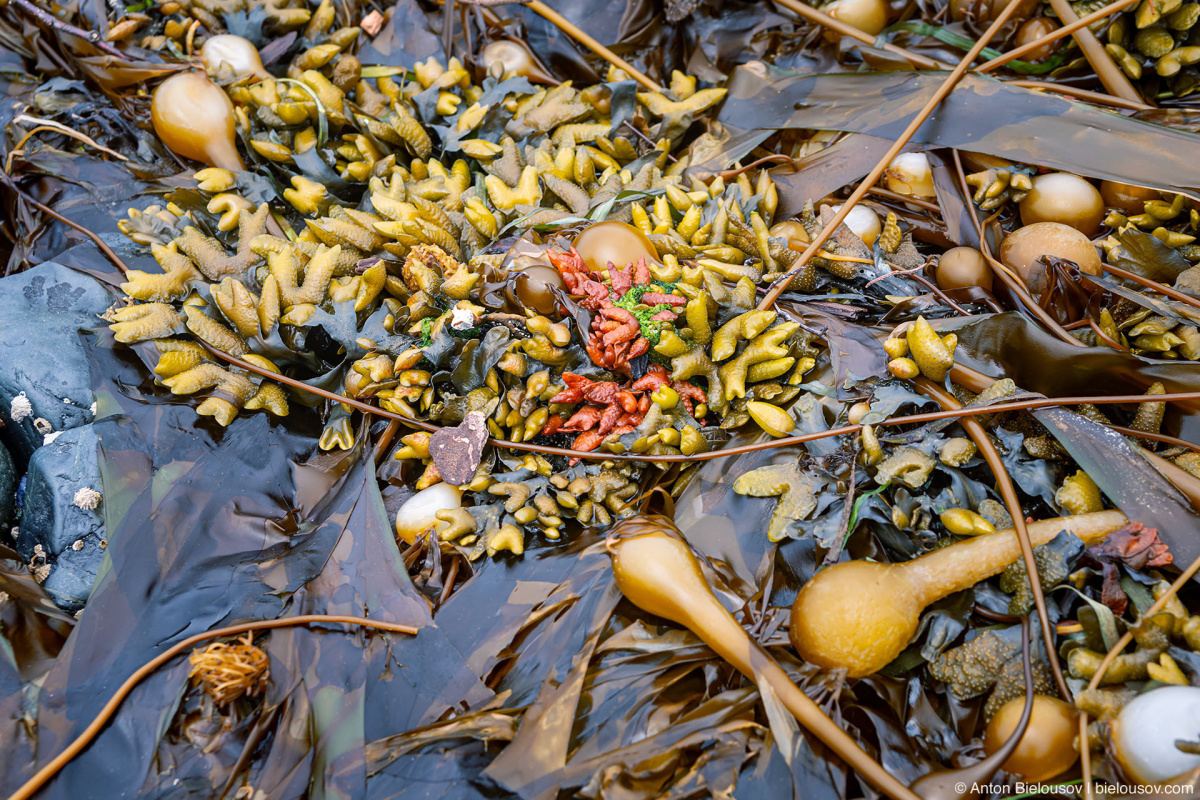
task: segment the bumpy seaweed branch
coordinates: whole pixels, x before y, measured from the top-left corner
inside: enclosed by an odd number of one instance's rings
[[[1072,696],[1058,660],[1053,626],[1049,618],[1041,584],[1037,577],[1038,571],[1023,512],[1011,477],[982,425],[974,418],[964,418],[959,422],[974,442],[995,476],[997,484],[1013,523],[1021,549],[1024,562],[1030,577],[1030,586],[1036,607],[1049,661],[1057,686],[1062,697],[1069,700]],[[933,399],[945,409],[962,408],[960,404],[946,391],[926,378],[917,378],[914,382],[920,391]]]
[[[711,460],[859,432],[863,425],[851,425],[815,433],[793,436],[718,450],[698,452],[690,455],[619,454],[600,452],[587,452],[530,443],[491,439],[490,443],[502,448],[551,455],[560,455],[588,460],[598,460],[664,463]],[[1049,398],[972,408],[962,408],[891,418],[877,424],[881,426],[901,425],[1009,411],[1058,406],[1070,406],[1088,403],[1099,404],[1125,404],[1145,401],[1143,395],[1128,396]],[[261,375],[300,391],[310,393],[351,407],[357,410],[398,422],[423,431],[436,432],[441,426],[400,415],[355,399],[314,387],[283,375],[267,371],[258,365],[232,356],[200,342],[213,355],[241,369]],[[1200,392],[1159,395],[1157,399],[1164,402],[1179,401],[1200,401]],[[1199,445],[1167,437],[1158,440],[1200,451]],[[1149,434],[1109,426],[1144,438],[1151,438]]]
[[[1197,557],[1176,579],[1142,616],[1147,619],[1160,612],[1193,577],[1200,569],[1200,557]],[[1087,689],[1094,690],[1098,688],[1106,672],[1116,658],[1133,640],[1132,634],[1128,629],[1105,655],[1088,684]],[[1080,746],[1082,780],[1085,800],[1094,800],[1092,785],[1092,774],[1089,747]],[[1081,710],[1079,716],[1079,741],[1083,743],[1087,742],[1088,718],[1086,711]]]

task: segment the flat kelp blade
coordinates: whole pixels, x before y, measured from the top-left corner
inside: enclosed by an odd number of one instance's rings
[[[1137,452],[1125,436],[1098,423],[1062,408],[1047,408],[1032,412],[1112,502],[1133,521],[1158,529],[1159,536],[1169,547],[1176,564],[1184,566],[1200,555],[1200,518],[1183,495],[1144,458]]]
[[[1096,396],[1143,393],[1154,382],[1162,382],[1168,392],[1200,391],[1200,369],[1196,364],[1156,361],[1102,347],[1077,347],[1061,341],[1018,313],[1010,312],[991,316],[957,329],[959,348],[955,354],[957,362],[996,378],[1011,377],[1020,388],[1053,397],[1078,396]],[[1194,403],[1171,403],[1168,407],[1164,426],[1174,434],[1190,441],[1200,440],[1200,416]]]
[[[38,694],[36,767],[58,753],[93,717],[115,689],[132,671],[177,640],[231,622],[308,613],[342,613],[413,625],[421,630],[417,638],[334,627],[279,631],[269,639],[272,683],[263,707],[266,715],[284,707],[254,774],[256,785],[272,785],[283,791],[310,768],[335,796],[361,796],[365,781],[364,742],[429,721],[463,702],[483,703],[491,696],[429,619],[428,606],[410,584],[382,506],[367,448],[321,456],[315,444],[316,419],[299,407],[281,422],[256,414],[222,428],[199,420],[192,409],[154,387],[141,363],[126,348],[113,349],[110,331],[103,329],[87,337],[96,396],[108,548],[88,606]],[[150,675],[119,709],[113,723],[45,788],[41,797],[125,796],[146,777],[148,796],[168,790],[175,776],[154,766],[156,754],[178,763],[199,757],[186,738],[163,739],[187,681],[188,663],[181,659]],[[213,787],[229,776],[237,752],[218,750],[204,771]],[[31,761],[6,761],[0,786],[11,792],[27,775]]]
[[[1135,120],[1049,94],[1008,85],[993,79],[968,73],[911,139],[914,143],[974,151],[1099,178],[1149,186],[1169,191],[1200,192],[1200,166],[1191,155],[1200,143],[1200,136]],[[757,142],[741,134],[758,129],[763,139],[777,129],[818,129],[856,132],[895,141],[945,79],[940,73],[906,72],[813,75],[767,74],[741,67],[733,76],[719,118],[741,146],[710,155],[700,169],[719,170],[745,155]],[[864,159],[863,175],[874,164]]]

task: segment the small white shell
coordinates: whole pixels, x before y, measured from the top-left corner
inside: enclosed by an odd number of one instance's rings
[[[431,528],[439,531],[448,527],[450,523],[437,519],[435,515],[439,511],[461,507],[462,489],[446,483],[438,483],[417,493],[408,499],[397,511],[395,525],[398,536],[406,542],[411,543]]]
[[[881,231],[882,227],[879,217],[872,209],[857,204],[849,213],[844,222],[848,228],[862,239],[867,246],[871,247]],[[831,208],[836,213],[842,208],[841,204]]]
[[[1158,783],[1169,780],[1200,766],[1200,755],[1187,753],[1175,747],[1175,740],[1200,741],[1200,687],[1168,686],[1139,695],[1124,706],[1113,724],[1113,743],[1119,760],[1129,776],[1142,783]]]

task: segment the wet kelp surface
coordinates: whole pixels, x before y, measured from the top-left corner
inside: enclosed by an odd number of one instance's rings
[[[177,641],[221,625],[310,614],[348,615],[413,626],[414,636],[330,623],[279,629],[253,638],[270,659],[262,693],[218,705],[180,657],[145,677],[91,744],[55,775],[38,796],[237,797],[861,797],[875,790],[690,631],[640,611],[617,591],[602,524],[531,522],[518,553],[438,540],[398,541],[392,518],[431,466],[390,457],[405,445],[385,421],[291,390],[288,414],[243,413],[218,422],[154,378],[162,354],[149,339],[131,346],[100,321],[79,333],[91,366],[107,535],[105,562],[82,614],[55,608],[20,555],[1,548],[0,787],[12,792],[84,730],[126,678]],[[1184,454],[1197,435],[1196,400],[1083,408],[1082,398],[1200,391],[1196,355],[1140,346],[1130,329],[1156,314],[1171,328],[1197,319],[1134,281],[1046,265],[1084,294],[1046,292],[1044,303],[1009,287],[945,289],[890,273],[900,265],[873,248],[839,239],[832,255],[864,258],[876,272],[853,278],[822,270],[809,286],[790,284],[775,306],[779,324],[806,339],[781,358],[812,360],[795,383],[754,398],[785,407],[795,440],[770,448],[773,418],[705,426],[702,464],[650,466],[630,483],[625,511],[669,510],[721,601],[833,720],[902,783],[981,757],[983,725],[1001,705],[1024,694],[1016,614],[1039,615],[1021,567],[930,604],[911,643],[882,670],[860,679],[801,660],[788,645],[789,606],[819,571],[843,561],[905,562],[972,532],[945,511],[968,510],[994,530],[1012,524],[999,484],[1013,481],[1022,518],[1118,509],[1138,525],[1092,548],[1066,534],[1036,550],[1056,652],[1077,699],[1100,657],[1129,629],[1137,640],[1122,680],[1130,689],[1198,682],[1193,587],[1184,588],[1172,622],[1136,621],[1200,550],[1195,479]],[[128,209],[172,202],[216,228],[190,163],[167,150],[147,123],[150,87],[180,70],[193,22],[250,38],[277,75],[318,40],[280,22],[304,3],[176,3],[111,9],[99,1],[69,5],[49,21],[10,1],[0,12],[3,61],[8,272],[52,259],[101,279],[120,299],[127,269],[161,271],[145,245],[170,243],[180,218],[130,228]],[[858,70],[881,53],[847,39],[836,44],[769,3],[555,3],[557,10],[665,85],[676,69],[729,92],[708,116],[665,118],[655,131],[686,144],[698,179],[769,155],[779,222],[822,200],[837,202],[873,166],[942,81],[942,74]],[[953,245],[997,247],[1020,216],[1013,206],[975,207],[958,151],[1189,195],[1199,189],[1187,67],[1178,78],[1138,83],[1162,108],[1121,113],[971,74],[911,140],[933,165],[932,195],[876,194],[871,203],[925,260]],[[399,80],[429,57],[442,64],[504,34],[526,42],[557,78],[610,85],[612,113],[645,125],[634,85],[529,7],[426,6],[409,0],[389,7],[378,31],[350,45],[362,67]],[[1070,396],[1069,406],[983,416],[1004,480],[952,419],[885,424],[942,407],[895,370],[879,341],[920,314],[953,336],[959,402],[992,405]],[[345,169],[263,134],[238,187],[251,204],[280,201],[296,176],[321,185],[352,209],[369,191]],[[1170,288],[1199,258],[1186,244],[1113,219],[1109,263]],[[339,367],[302,373],[310,388],[337,388],[351,363],[377,351],[357,342],[360,322],[330,306],[314,311]],[[561,209],[535,233],[550,239],[664,194],[663,187]],[[904,12],[974,41],[980,20],[916,2]],[[1041,78],[1098,89],[1078,50],[1063,49]],[[952,64],[960,52],[941,39],[894,27],[884,38]],[[108,33],[132,21],[139,34],[115,38],[120,60],[59,25]],[[1056,694],[1051,655],[1034,636],[1037,691]],[[1164,56],[1117,30],[1107,41],[1151,65]],[[374,6],[339,3],[333,28],[364,25]],[[577,336],[592,328],[593,315],[563,294]],[[519,475],[520,456],[489,451],[485,465]],[[1090,769],[1100,778],[1127,778],[1096,749]],[[620,166],[642,168],[659,156],[653,141]],[[423,348],[462,354],[431,330],[420,331]],[[1078,346],[1063,337],[1090,319],[1099,333]],[[607,376],[581,346],[571,356],[596,380]],[[496,144],[503,126],[488,120],[474,139]],[[584,450],[577,432],[538,444]],[[1162,473],[1138,453],[1141,445],[1170,460]],[[827,131],[844,133],[827,148],[803,145]],[[1108,423],[1162,439],[1131,440]],[[988,384],[1007,377],[1009,391],[986,395]],[[750,306],[771,283],[749,287]],[[665,212],[677,233],[683,209]]]

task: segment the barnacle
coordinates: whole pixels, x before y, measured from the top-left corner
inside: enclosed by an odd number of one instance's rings
[[[781,541],[786,535],[791,521],[804,519],[816,509],[813,482],[800,471],[798,464],[790,463],[760,467],[738,477],[734,484],[734,491],[742,495],[756,497],[779,497],[778,502],[773,513],[767,532],[768,539],[773,542]]]

